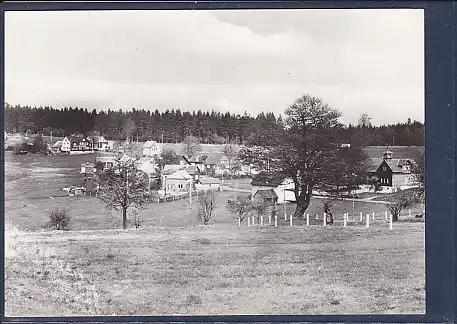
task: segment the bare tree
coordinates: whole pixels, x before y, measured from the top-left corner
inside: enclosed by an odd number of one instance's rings
[[[211,190],[206,190],[208,191],[203,191],[201,195],[197,196],[199,197],[199,210],[198,214],[204,225],[207,225],[213,216],[213,213],[216,206],[216,198],[215,193]]]
[[[225,156],[226,156],[228,165],[229,172],[231,177],[232,177],[232,165],[234,161],[237,156],[237,152],[236,147],[232,142],[227,143],[229,144],[225,144],[222,151]]]
[[[322,211],[325,213],[326,217],[326,223],[328,224],[332,224],[334,223],[334,219],[333,214],[331,210],[334,206],[336,202],[339,199],[335,196],[329,196],[324,198],[323,198],[321,202],[322,203],[321,206]]]
[[[368,116],[368,114],[364,113],[359,117],[358,123],[359,127],[360,127],[362,132],[361,141],[361,146],[364,147],[365,143],[365,138],[366,128],[371,126],[371,117]]]
[[[417,196],[415,190],[400,190],[386,198],[386,206],[390,211],[392,215],[392,219],[394,222],[398,221],[400,214],[403,209],[413,207],[417,202]]]
[[[258,221],[265,213],[266,215],[267,208],[270,206],[263,200],[258,200],[254,202],[252,206],[252,210],[256,212],[256,217]]]
[[[143,172],[137,169],[134,160],[123,158],[119,156],[115,161],[113,167],[106,169],[100,176],[100,183],[101,193],[99,197],[105,204],[107,208],[118,211],[122,211],[123,219],[123,228],[127,229],[127,211],[129,207],[133,206],[137,208],[142,208],[151,202],[151,196],[148,192],[149,181],[147,175]]]
[[[195,137],[191,135],[185,137],[184,141],[182,143],[182,150],[184,154],[186,154],[188,158],[190,158],[196,154],[197,152],[201,151],[200,143],[199,142],[198,138]]]
[[[253,209],[253,205],[251,200],[249,196],[236,196],[235,198],[229,199],[226,207],[229,212],[235,215],[237,219],[241,222],[245,219]]]

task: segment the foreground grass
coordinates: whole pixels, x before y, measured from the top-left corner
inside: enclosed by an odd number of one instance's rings
[[[383,227],[364,228],[318,227],[242,227],[222,225],[205,226],[183,229],[176,228],[147,230],[21,233],[16,235],[6,251],[5,288],[5,310],[7,316],[98,315],[245,314],[331,314],[408,313],[425,312],[424,223],[400,223],[391,231]]]

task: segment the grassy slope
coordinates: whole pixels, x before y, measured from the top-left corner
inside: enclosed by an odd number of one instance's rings
[[[200,314],[304,314],[411,313],[424,312],[424,225],[417,223],[403,223],[395,226],[393,231],[383,228],[360,229],[333,227],[243,227],[219,225],[181,229],[130,230],[83,233],[79,232],[59,233],[25,234],[17,238],[13,248],[23,252],[6,260],[6,315],[41,315],[116,314],[121,315]]]

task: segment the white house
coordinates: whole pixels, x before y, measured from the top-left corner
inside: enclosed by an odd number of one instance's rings
[[[251,182],[252,188],[252,196],[253,200],[258,190],[267,190],[272,189],[277,197],[277,203],[291,202],[295,202],[295,196],[293,191],[294,185],[292,180],[284,177],[269,173],[265,172],[261,172],[254,176]]]
[[[162,152],[162,146],[158,143],[155,141],[146,141],[143,145],[143,156],[149,156],[160,155]]]
[[[71,148],[71,142],[68,137],[66,137],[62,140],[61,145],[60,151],[61,150],[63,152],[70,152]]]
[[[99,150],[104,151],[108,149],[109,145],[108,140],[107,140],[102,136],[92,136],[91,139],[93,142],[94,150]]]

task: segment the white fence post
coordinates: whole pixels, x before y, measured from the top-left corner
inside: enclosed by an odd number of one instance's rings
[[[251,226],[251,219],[248,215],[247,220],[248,222],[248,226]]]
[[[372,214],[372,218],[374,221],[375,217],[375,212],[373,212]]]
[[[309,218],[309,214],[306,214],[306,225],[309,226],[310,222]]]
[[[370,214],[367,214],[366,219],[366,227],[369,228],[369,224]]]
[[[360,212],[360,222],[364,221],[363,220],[363,214],[364,213]]]
[[[347,213],[344,214],[343,226],[346,227],[347,225],[347,216],[348,218]]]
[[[290,218],[290,226],[293,226],[293,217],[291,213]]]
[[[271,217],[271,213],[269,216],[269,220],[268,222],[270,225],[272,220]]]
[[[390,230],[392,230],[393,226],[393,216],[394,215],[390,214],[390,218],[389,223]]]
[[[275,227],[279,226],[278,225],[278,221],[277,223],[278,218],[277,220],[277,215],[275,215]]]
[[[324,213],[323,226],[326,226],[327,224],[327,220],[326,213]]]
[[[388,220],[388,213],[389,212],[385,211],[385,220]]]
[[[238,225],[241,226],[241,218],[238,218]]]
[[[409,213],[409,217],[411,217],[411,210],[409,210],[408,213]]]
[[[256,217],[252,216],[252,225],[255,225],[255,218]]]
[[[318,214],[316,214],[316,220],[318,220]]]
[[[260,221],[260,226],[263,226],[263,216],[261,216]]]

